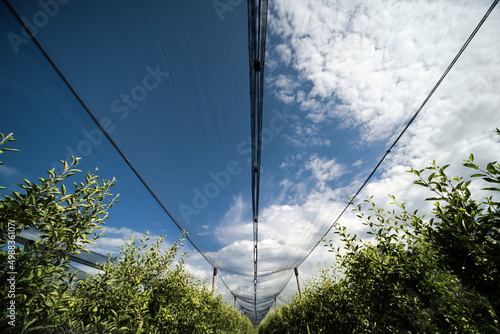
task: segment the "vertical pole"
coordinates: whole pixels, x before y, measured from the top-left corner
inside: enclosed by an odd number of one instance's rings
[[[299,277],[298,268],[294,268],[295,273],[296,277],[297,284],[298,288],[299,294],[300,299],[302,299],[302,294],[300,286]],[[307,329],[307,333],[310,334],[310,332],[308,324],[306,324]]]
[[[297,284],[298,288],[299,294],[300,299],[302,299],[302,294],[300,286],[299,277],[298,268],[294,268],[295,273],[296,277]]]
[[[236,299],[237,299],[235,295],[234,298],[234,308],[237,309],[236,304]]]
[[[215,287],[217,272],[217,268],[214,268],[213,275],[212,293],[212,297],[213,295],[214,297]]]
[[[274,297],[275,307],[275,313],[277,309],[277,301],[276,297]]]

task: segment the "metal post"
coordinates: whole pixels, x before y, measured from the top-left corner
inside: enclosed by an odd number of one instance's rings
[[[215,287],[217,272],[217,268],[214,268],[213,275],[212,293],[212,297],[213,295],[214,297]]]
[[[302,294],[300,286],[299,277],[298,268],[294,268],[295,273],[296,277],[297,284],[298,288],[299,294],[300,299],[302,299]],[[308,324],[306,324],[307,329],[307,333],[310,334],[310,332]]]
[[[294,268],[295,273],[296,277],[297,284],[298,288],[299,294],[300,299],[302,299],[302,294],[300,286],[299,277],[298,268]]]
[[[275,307],[275,313],[277,309],[277,301],[276,297],[274,297]]]
[[[234,308],[237,309],[236,304],[236,300],[237,300],[236,296],[234,296]]]

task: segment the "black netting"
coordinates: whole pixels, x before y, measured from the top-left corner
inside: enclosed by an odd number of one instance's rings
[[[16,177],[37,176],[73,155],[83,157],[81,169],[92,170],[97,166],[102,177],[117,177],[121,201],[111,215],[108,232],[150,231],[154,234],[168,234],[171,243],[180,229],[186,230],[190,242],[217,271],[222,282],[254,325],[261,321],[294,274],[293,270],[303,263],[348,202],[346,198],[356,192],[436,82],[491,3],[485,2],[444,3],[426,6],[416,3],[367,4],[347,2],[314,1],[300,9],[299,2],[271,1],[267,10],[267,1],[71,1],[10,1],[0,4],[2,37],[0,78],[3,104],[1,132],[15,132],[22,152],[6,161],[1,177],[8,187],[14,190]],[[461,69],[452,81],[460,88],[446,87],[429,108],[433,110],[456,97],[454,91],[465,91],[472,72]],[[478,46],[499,45],[494,23],[499,24],[498,14],[493,11],[492,22],[479,37]],[[492,53],[481,61],[479,73],[498,73],[498,58]],[[73,260],[76,267],[104,260],[97,252]],[[419,128],[430,146],[443,139],[421,124]],[[465,115],[481,108],[463,104],[456,108]],[[487,93],[494,97],[498,87],[486,85]],[[461,66],[467,67],[474,57],[470,56]]]

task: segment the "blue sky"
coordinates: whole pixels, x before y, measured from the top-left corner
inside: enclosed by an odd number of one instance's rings
[[[37,39],[103,127],[208,260],[215,265],[232,293],[241,296],[241,306],[247,306],[243,300],[253,293],[252,230],[249,152],[250,128],[246,3],[242,1],[199,1],[195,5],[187,3],[96,1],[84,2],[52,1],[12,1],[13,7],[35,30]],[[385,152],[428,93],[490,5],[489,1],[385,2],[371,3],[317,0],[297,1],[270,1],[266,60],[259,239],[259,291],[264,308],[271,306],[268,299],[283,289],[297,264],[305,279],[316,272],[316,263],[333,262],[333,257],[321,246],[302,262]],[[145,189],[33,42],[24,36],[18,22],[2,2],[1,6],[0,91],[2,103],[1,132],[14,132],[20,152],[2,156],[6,164],[0,167],[1,182],[12,190],[22,178],[35,179],[73,153],[82,157],[81,170],[92,170],[97,167],[102,178],[116,178],[120,202],[111,210],[105,237],[93,248],[99,252],[117,251],[119,245],[135,233],[168,234],[167,242],[175,241],[180,231]],[[387,206],[389,193],[426,212],[425,193],[410,186],[413,178],[406,171],[411,167],[422,168],[434,159],[441,164],[452,163],[451,172],[460,173],[460,162],[473,152],[481,163],[498,159],[500,144],[492,132],[498,125],[500,82],[500,36],[496,33],[500,20],[497,7],[457,64],[360,196],[374,195],[380,205]],[[211,266],[188,244],[191,255],[187,268],[204,279],[211,277]],[[363,225],[348,213],[341,221],[355,233],[363,233]],[[220,283],[216,290],[231,299],[225,287]],[[291,283],[279,297],[289,296],[294,287]]]

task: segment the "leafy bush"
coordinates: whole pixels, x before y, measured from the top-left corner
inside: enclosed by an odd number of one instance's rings
[[[46,178],[40,178],[38,184],[25,180],[21,192],[15,192],[0,199],[0,281],[9,283],[0,285],[0,293],[5,297],[0,300],[0,307],[3,311],[0,317],[0,332],[31,333],[250,333],[254,331],[250,321],[224,302],[221,296],[213,297],[206,283],[200,282],[187,272],[184,266],[185,254],[178,258],[177,254],[180,248],[182,239],[172,245],[164,252],[161,247],[163,241],[161,237],[149,247],[147,234],[138,245],[133,238],[123,246],[118,259],[109,259],[98,274],[82,280],[76,280],[75,273],[69,273],[70,256],[89,251],[85,247],[100,236],[94,232],[102,227],[109,210],[117,200],[109,192],[115,180],[101,180],[93,173],[86,173],[84,182],[73,183],[73,192],[67,192],[68,178],[80,171],[75,168],[79,159],[74,159],[70,164],[63,162],[64,170],[57,176],[52,169]],[[37,229],[42,235],[38,241],[18,247],[14,241],[22,229]],[[15,150],[1,146],[14,140],[12,134],[5,136],[0,133],[0,154]]]
[[[161,249],[163,240],[160,236],[152,246],[147,246],[147,234],[137,245],[133,237],[129,243],[123,246],[118,261],[110,261],[102,267],[102,272],[77,284],[72,294],[76,300],[71,312],[71,319],[78,319],[69,326],[72,331],[88,333],[138,333],[142,331],[150,333],[245,333],[254,331],[247,317],[243,318],[237,311],[222,301],[222,296],[214,298],[206,283],[200,282],[184,269],[184,260],[186,254],[182,255],[175,265],[177,253],[182,245],[182,239],[174,243],[166,252]]]
[[[481,179],[490,185],[482,190],[500,192],[500,165],[496,162],[491,162],[483,169],[476,165],[472,154],[464,165],[477,171],[472,177],[472,181],[448,177],[445,172],[447,166],[439,167],[435,163],[423,170],[411,170],[417,177],[415,184],[428,188],[435,196],[429,199],[434,202],[433,219],[426,221],[415,212],[409,212],[404,204],[392,203],[397,209],[387,212],[368,199],[368,213],[364,213],[362,204],[355,208],[358,216],[374,238],[374,242],[362,241],[355,235],[349,234],[347,228],[339,224],[335,225],[335,233],[339,235],[344,247],[335,249],[331,240],[326,245],[336,256],[336,265],[324,268],[321,275],[307,283],[302,299],[294,295],[291,303],[270,314],[259,327],[260,333],[305,333],[307,323],[312,333],[499,333],[500,259],[500,203],[494,201],[492,197],[486,197],[481,201],[472,199],[469,186],[473,180]]]
[[[15,306],[15,317],[7,317],[7,312],[2,312],[0,326],[6,329],[15,329],[11,324],[15,324],[16,331],[26,332],[49,327],[58,327],[65,318],[72,298],[68,292],[75,275],[66,272],[70,262],[69,257],[86,250],[85,245],[96,239],[97,235],[89,237],[94,231],[102,227],[103,220],[107,218],[107,211],[116,201],[110,198],[109,190],[115,181],[100,181],[97,175],[88,172],[83,183],[74,183],[74,191],[68,194],[63,182],[75,173],[81,172],[73,167],[79,162],[75,158],[69,166],[65,161],[63,171],[58,176],[52,171],[48,171],[49,178],[40,178],[38,184],[25,180],[20,186],[24,193],[14,192],[9,196],[4,196],[0,201],[0,246],[3,250],[0,256],[0,280],[5,283],[9,277],[14,283],[15,289],[2,284],[1,291],[3,297],[9,295],[9,290],[15,293],[15,298],[3,298],[0,302],[0,308],[5,311],[11,304]],[[19,232],[26,228],[35,229],[43,233],[39,241],[27,244],[23,248],[15,247],[15,239]],[[14,140],[11,135],[5,136],[1,134],[2,144]],[[0,153],[13,150],[3,148]]]

